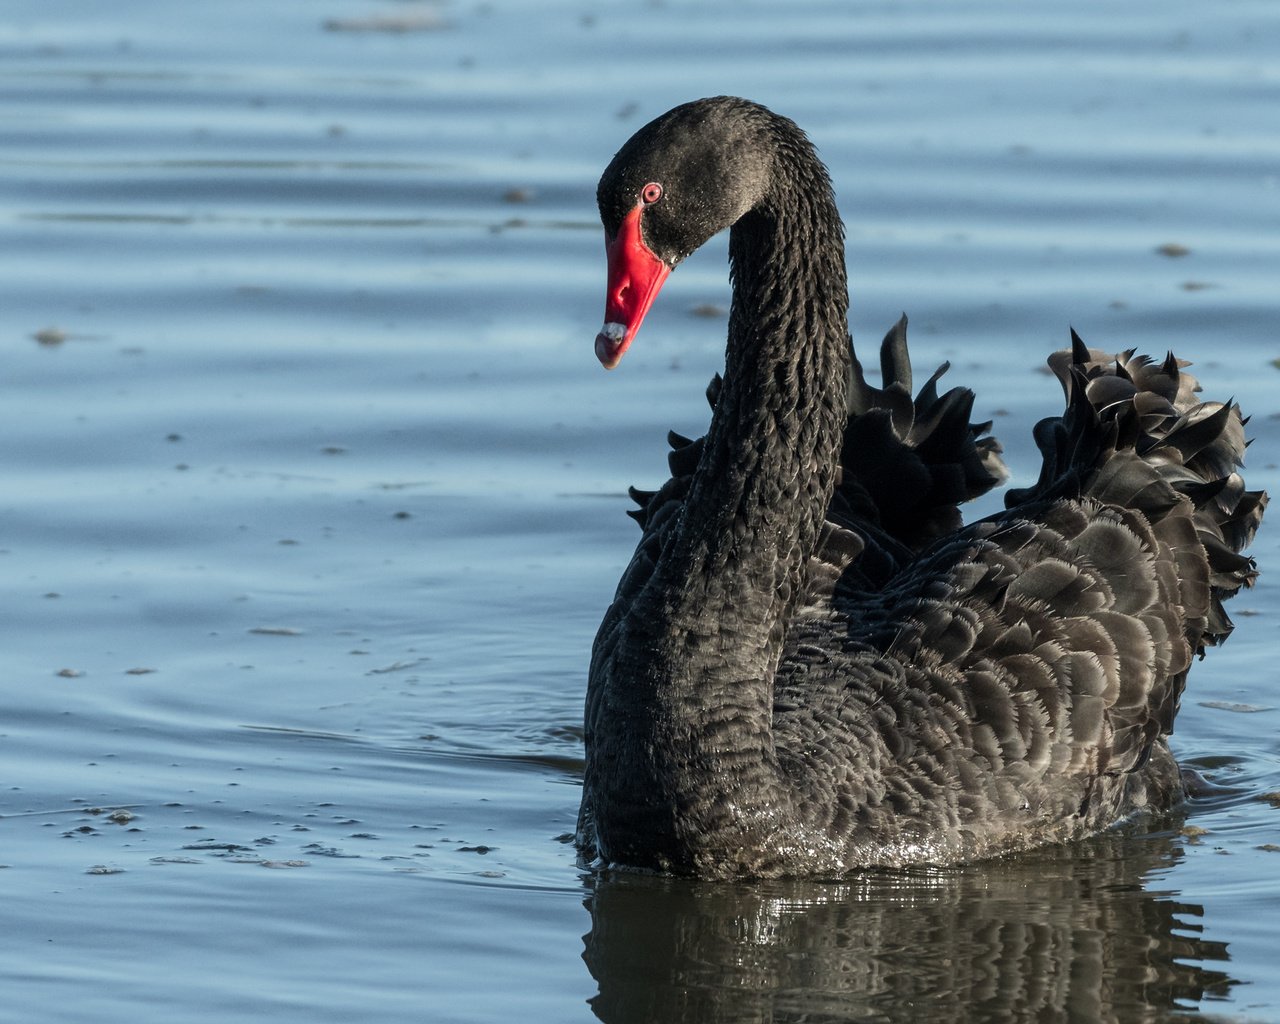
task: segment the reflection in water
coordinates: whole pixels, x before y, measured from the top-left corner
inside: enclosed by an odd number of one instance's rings
[[[583,956],[599,987],[592,1009],[605,1022],[772,1022],[1021,1020],[1161,1021],[1193,1009],[1206,997],[1225,996],[1235,981],[1208,964],[1228,961],[1226,946],[1199,936],[1202,909],[1149,886],[1181,857],[1180,840],[1164,835],[1133,836],[1116,832],[1072,845],[967,867],[869,873],[830,883],[714,884],[651,876],[615,874],[596,877],[587,905],[593,920]]]

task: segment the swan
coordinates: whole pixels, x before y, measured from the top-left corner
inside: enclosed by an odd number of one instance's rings
[[[670,479],[655,492],[632,491],[642,536],[593,643],[585,705],[585,770],[576,839],[587,863],[713,878],[837,876],[860,867],[960,863],[1086,836],[1140,811],[1166,809],[1184,796],[1182,776],[1167,744],[1192,659],[1232,632],[1221,603],[1256,578],[1255,562],[1240,553],[1260,523],[1267,495],[1243,488],[1244,420],[1235,402],[1201,402],[1184,360],[1091,350],[1073,331],[1071,348],[1048,359],[1065,392],[1065,409],[1034,427],[1044,466],[1034,485],[1007,493],[1006,510],[964,526],[957,506],[999,484],[1006,474],[990,424],[969,424],[973,392],[937,389],[945,364],[913,394],[904,317],[880,347],[882,386],[869,385],[849,339],[843,228],[826,168],[793,121],[745,99],[718,96],[680,105],[640,129],[612,159],[597,187],[608,262],[605,322],[594,348],[604,368],[617,367],[670,271],[712,236],[728,227],[732,290],[724,371],[707,390],[713,413],[705,438],[670,437]]]

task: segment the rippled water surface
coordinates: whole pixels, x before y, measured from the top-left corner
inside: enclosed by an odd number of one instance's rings
[[[1036,471],[1029,426],[1059,403],[1058,387],[1037,369],[1073,324],[1093,345],[1191,357],[1209,390],[1252,411],[1251,483],[1280,491],[1280,131],[1280,8],[1267,0],[869,3],[295,0],[206,4],[8,0],[0,26],[0,480],[0,594],[4,639],[0,697],[0,1019],[86,1021],[873,1021],[1280,1019],[1280,796],[1280,698],[1275,663],[1280,530],[1265,530],[1254,551],[1268,576],[1235,603],[1238,633],[1193,672],[1174,747],[1220,789],[1169,820],[1142,823],[1074,847],[969,868],[737,887],[584,873],[566,841],[579,800],[581,703],[590,639],[636,536],[623,490],[665,478],[664,432],[701,433],[704,385],[722,355],[727,288],[722,239],[681,266],[619,372],[603,375],[592,354],[604,283],[593,187],[602,166],[635,127],[678,101],[726,91],[755,97],[804,124],[831,166],[847,221],[855,338],[865,347],[907,309],[916,359],[976,388],[1023,482]]]

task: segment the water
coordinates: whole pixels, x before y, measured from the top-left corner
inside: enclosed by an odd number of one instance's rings
[[[566,842],[579,798],[581,701],[589,641],[635,538],[622,491],[661,480],[665,430],[702,431],[702,391],[721,356],[726,296],[722,240],[679,269],[618,373],[602,375],[591,353],[604,284],[595,177],[631,130],[678,101],[719,92],[747,94],[799,120],[830,164],[848,224],[855,335],[867,348],[905,308],[919,366],[953,360],[952,379],[975,385],[1021,479],[1035,473],[1028,427],[1058,401],[1057,386],[1036,369],[1073,323],[1091,344],[1189,356],[1212,392],[1253,412],[1250,483],[1278,492],[1277,312],[1280,11],[1268,2],[1000,3],[375,3],[356,0],[199,5],[10,0],[0,30],[0,222],[3,226],[0,555],[5,650],[0,733],[0,968],[3,1020],[624,1021],[1046,1020],[1280,1019],[1274,950],[1280,935],[1280,812],[1261,796],[1280,790],[1275,672],[1277,531],[1264,531],[1254,552],[1271,574],[1234,604],[1238,634],[1194,671],[1174,746],[1225,792],[1194,801],[1182,814],[1070,847],[992,864],[818,883],[723,885],[583,874]]]

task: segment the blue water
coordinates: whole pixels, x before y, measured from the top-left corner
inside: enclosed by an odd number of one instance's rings
[[[665,478],[664,433],[705,428],[704,386],[722,356],[727,288],[722,240],[681,266],[618,372],[602,374],[591,351],[604,293],[594,182],[616,148],[644,121],[682,100],[727,91],[763,101],[803,124],[830,165],[847,221],[855,339],[866,348],[906,309],[919,366],[952,360],[951,380],[975,386],[1022,483],[1036,472],[1029,426],[1061,400],[1040,365],[1073,324],[1092,345],[1190,357],[1209,391],[1252,412],[1249,482],[1280,492],[1280,300],[1280,9],[1265,0],[1005,3],[498,2],[225,1],[216,5],[9,0],[0,27],[0,593],[4,639],[0,694],[0,1021],[953,1021],[969,1014],[1007,1020],[1280,1020],[1280,808],[1280,699],[1274,667],[1280,531],[1264,529],[1254,550],[1265,576],[1235,603],[1236,635],[1194,670],[1174,740],[1178,754],[1225,790],[1173,816],[1061,850],[961,869],[856,877],[838,884],[718,885],[584,874],[567,842],[579,800],[581,702],[590,640],[636,537],[623,491]]]

